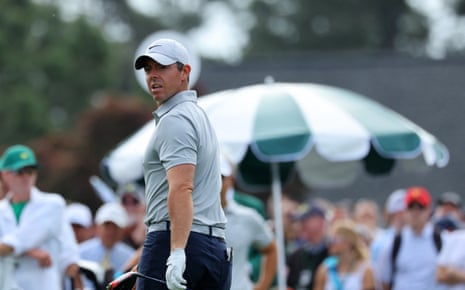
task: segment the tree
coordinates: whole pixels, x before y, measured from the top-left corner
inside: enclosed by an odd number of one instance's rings
[[[0,69],[0,97],[2,104],[0,108],[0,144],[8,144],[22,142],[58,129],[68,128],[73,121],[76,114],[88,106],[96,91],[106,89],[111,86],[112,73],[115,73],[110,62],[111,47],[98,28],[91,25],[83,17],[69,23],[57,17],[58,12],[56,7],[45,5],[37,5],[25,0],[9,0],[0,2],[0,61],[3,65]]]
[[[115,146],[137,130],[147,122],[152,119],[151,108],[136,98],[123,98],[113,95],[106,95],[96,107],[89,108],[80,113],[75,124],[69,131],[45,135],[29,142],[36,152],[40,167],[39,187],[45,190],[58,192],[68,199],[85,203],[96,209],[102,201],[97,196],[89,182],[89,177],[93,175],[102,176],[100,164],[105,155],[109,153]],[[109,186],[116,186],[110,182]]]
[[[385,1],[381,0],[355,0],[341,1],[337,0],[311,1],[299,0],[301,1],[254,1],[252,7],[256,20],[256,24],[251,30],[251,41],[248,53],[253,54],[266,52],[311,50],[315,51],[338,50],[396,50],[396,39],[401,34],[405,33],[401,25],[402,17],[411,17],[411,12],[402,0]]]

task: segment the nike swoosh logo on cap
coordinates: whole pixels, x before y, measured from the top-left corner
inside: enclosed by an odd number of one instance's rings
[[[162,45],[155,45],[151,46],[147,49],[150,50],[153,48],[161,46]]]

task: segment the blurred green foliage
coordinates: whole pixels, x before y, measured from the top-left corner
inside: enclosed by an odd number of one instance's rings
[[[0,110],[0,144],[23,142],[50,133],[69,129],[76,120],[76,114],[87,109],[98,95],[108,90],[145,96],[136,82],[131,68],[135,51],[140,42],[148,35],[158,30],[169,29],[185,32],[200,25],[203,15],[194,7],[208,4],[212,0],[200,0],[187,7],[183,1],[160,1],[156,4],[164,10],[155,17],[144,16],[132,10],[126,1],[101,0],[96,2],[95,9],[100,11],[100,19],[82,16],[72,20],[63,20],[59,8],[60,1],[43,1],[50,4],[38,4],[30,0],[5,0],[0,3]],[[403,0],[374,0],[276,1],[270,0],[240,1],[231,0],[223,2],[243,21],[238,21],[250,35],[250,42],[244,56],[262,53],[282,53],[286,51],[342,49],[394,49],[396,41],[401,35],[413,35],[425,38],[421,25],[415,31],[407,30],[402,24],[404,18],[416,19],[414,15]],[[118,24],[128,28],[119,32],[124,41],[111,41],[103,35],[105,30]]]
[[[72,199],[95,205],[98,201],[89,186],[88,176],[99,173],[100,159],[118,143],[151,118],[152,101],[136,82],[132,68],[134,52],[144,38],[155,31],[168,29],[186,32],[200,25],[204,12],[201,8],[214,0],[200,0],[191,2],[166,0],[157,1],[158,7],[163,7],[163,12],[153,17],[139,14],[131,9],[126,1],[101,0],[95,2],[98,17],[80,17],[64,20],[59,9],[60,0],[39,1],[25,0],[5,0],[0,3],[0,150],[12,144],[23,143],[32,145],[37,151],[42,164],[40,184],[44,189],[57,191]],[[317,1],[299,0],[293,1],[259,0],[242,1],[228,0],[220,3],[228,6],[239,19],[238,23],[249,33],[249,42],[244,58],[261,53],[280,54],[291,51],[398,49],[399,40],[425,41],[427,29],[425,21],[408,7],[403,0],[321,0]],[[118,41],[110,40],[104,31],[121,25],[127,28],[116,33],[122,40]],[[137,100],[137,104],[127,104],[130,99]]]
[[[23,142],[50,132],[71,126],[77,113],[89,107],[89,102],[96,91],[110,88],[113,73],[109,50],[110,45],[103,37],[99,29],[88,24],[84,17],[71,22],[65,22],[59,18],[56,7],[41,5],[35,5],[24,1],[0,1],[0,78],[1,98],[0,115],[0,144]]]

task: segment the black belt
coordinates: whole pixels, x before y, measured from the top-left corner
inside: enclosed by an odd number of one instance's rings
[[[224,240],[225,238],[225,231],[223,228],[212,226],[202,225],[196,224],[192,224],[191,231],[194,232],[207,235],[210,236]],[[150,224],[148,228],[148,232],[159,231],[170,231],[170,222],[168,221],[164,221],[158,223]]]

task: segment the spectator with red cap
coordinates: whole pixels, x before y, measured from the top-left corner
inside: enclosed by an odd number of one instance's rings
[[[435,276],[437,256],[442,244],[442,240],[440,235],[436,233],[430,219],[432,211],[432,204],[431,195],[425,187],[415,186],[406,189],[405,204],[407,208],[406,217],[406,224],[385,248],[381,254],[380,261],[380,278],[382,282],[383,289],[405,290],[416,289],[439,289],[439,285],[436,283]]]

